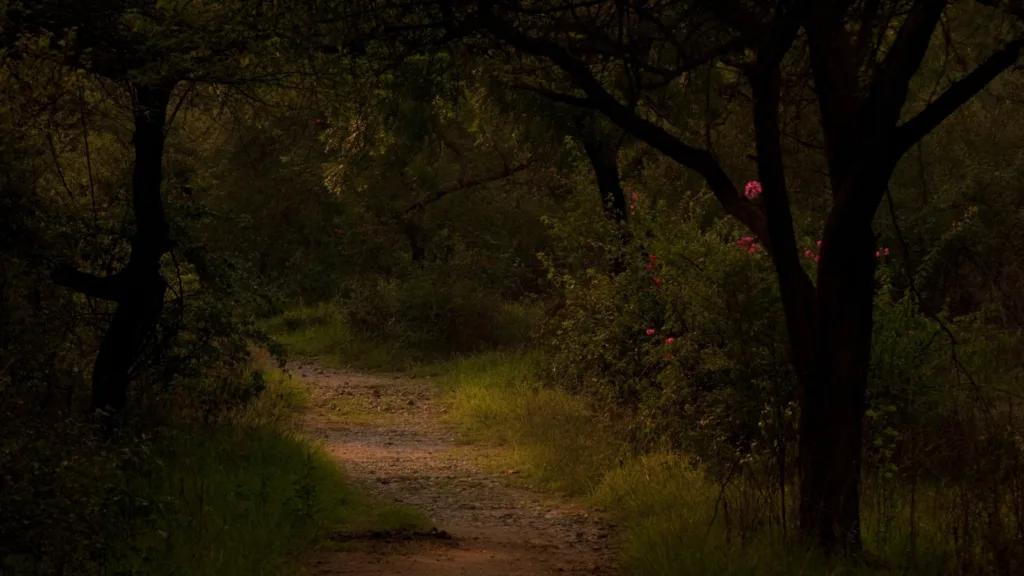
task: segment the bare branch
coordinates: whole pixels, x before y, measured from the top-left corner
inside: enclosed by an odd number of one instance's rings
[[[523,84],[513,84],[513,88],[519,89],[535,93],[555,102],[566,104],[580,108],[595,108],[595,106],[589,99],[565,94],[534,86]]]
[[[878,122],[875,129],[893,126],[898,122],[900,111],[906,100],[911,79],[919,68],[946,6],[949,0],[917,0],[900,28],[896,38],[887,55],[877,78],[873,79],[871,92],[865,103],[867,117]]]
[[[500,172],[481,178],[470,180],[461,180],[445,184],[436,189],[423,199],[414,203],[403,212],[404,216],[420,210],[453,192],[475,187],[504,179],[526,169],[530,166],[529,162],[510,167],[506,167]]]
[[[998,75],[1015,64],[1019,60],[1024,40],[1016,39],[988,57],[984,62],[966,76],[955,82],[941,95],[917,115],[900,126],[896,130],[891,149],[892,161],[898,160],[911,147],[939,125],[943,121],[982,90]]]
[[[450,135],[446,133],[443,126],[438,122],[434,130],[437,135],[445,147],[452,151],[456,155],[459,166],[459,175],[457,181],[460,185],[464,185],[468,179],[468,174],[469,170],[468,159],[461,147]]]
[[[122,299],[125,293],[125,285],[123,273],[119,273],[112,276],[102,277],[80,271],[66,264],[58,267],[52,274],[52,278],[55,283],[90,297],[113,301],[118,301]]]
[[[763,212],[755,205],[743,199],[735,185],[709,151],[688,145],[659,126],[641,117],[632,109],[618,101],[597,79],[586,64],[573,56],[561,46],[548,40],[530,37],[499,19],[494,14],[487,13],[482,18],[483,22],[496,36],[525,53],[547,59],[563,70],[577,86],[587,94],[587,100],[620,127],[660,151],[680,164],[695,171],[705,178],[708,185],[727,213],[735,217],[759,237],[768,238]]]

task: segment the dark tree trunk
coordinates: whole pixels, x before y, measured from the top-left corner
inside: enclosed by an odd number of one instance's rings
[[[132,197],[136,228],[128,265],[118,276],[117,308],[103,340],[93,370],[92,405],[94,409],[119,412],[125,409],[131,370],[136,361],[142,344],[155,328],[162,310],[166,284],[160,272],[160,259],[170,248],[169,233],[161,196],[162,172],[166,115],[172,86],[152,86],[131,84],[135,124],[134,142],[135,160],[132,181]]]
[[[627,203],[622,185],[618,162],[619,142],[611,134],[601,131],[595,126],[596,120],[593,116],[583,115],[575,119],[574,124],[575,135],[584,148],[595,176],[604,213],[607,218],[617,225],[618,246],[613,247],[614,252],[610,259],[610,272],[614,275],[622,273],[626,268],[625,256],[619,248],[625,248],[630,242],[629,232],[625,226],[628,216],[626,207]]]
[[[622,188],[618,164],[619,144],[607,134],[600,134],[591,126],[592,122],[582,121],[576,121],[577,137],[580,141],[590,161],[598,186],[603,208],[607,216],[618,224],[624,224],[627,218],[626,201],[624,192]]]
[[[427,234],[419,220],[419,214],[409,214],[400,221],[400,227],[402,231],[409,243],[411,260],[416,263],[421,263],[425,261],[426,257]]]
[[[803,534],[827,549],[856,553],[861,549],[860,520],[860,482],[863,441],[862,432],[872,335],[875,258],[874,238],[869,225],[859,224],[855,229],[838,221],[842,216],[834,214],[826,228],[818,273],[817,295],[818,311],[813,370],[802,383],[800,429],[800,523]]]
[[[874,242],[869,217],[851,211],[849,203],[837,202],[826,224],[820,256],[817,285],[813,287],[798,260],[785,179],[778,114],[780,77],[773,65],[752,78],[755,98],[754,117],[758,150],[758,172],[765,190],[765,208],[774,263],[780,286],[795,367],[799,378],[800,432],[800,528],[805,537],[827,549],[857,552],[860,548],[859,489],[862,447],[862,426],[871,342],[875,267]],[[840,190],[852,181],[849,171],[834,174],[833,186]],[[870,177],[861,183],[867,186],[878,181]]]

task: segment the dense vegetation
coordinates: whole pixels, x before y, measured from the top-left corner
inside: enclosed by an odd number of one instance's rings
[[[266,357],[286,349],[368,369],[406,369],[440,362],[450,381],[454,420],[471,439],[516,445],[538,483],[592,500],[622,517],[625,564],[637,573],[786,573],[854,570],[932,574],[1015,574],[1024,571],[1024,375],[1023,334],[1024,116],[1020,56],[1024,40],[1024,6],[1018,0],[580,0],[522,1],[4,0],[0,10],[0,573],[258,573],[222,561],[246,555],[267,574],[285,570],[323,530],[369,514],[332,465],[293,430],[301,395]],[[224,532],[236,517],[258,532]]]

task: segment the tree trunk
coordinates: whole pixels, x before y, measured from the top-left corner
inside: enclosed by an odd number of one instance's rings
[[[579,139],[589,159],[596,178],[603,208],[607,216],[618,224],[625,223],[627,216],[625,195],[622,188],[618,164],[618,145],[605,135],[596,134],[590,127],[578,126],[577,130]]]
[[[630,239],[629,231],[625,227],[628,215],[626,207],[627,201],[622,187],[618,161],[619,144],[608,134],[600,131],[595,125],[596,119],[590,116],[580,116],[575,119],[574,124],[576,138],[582,145],[587,155],[594,173],[605,216],[615,224],[619,244],[613,247],[614,252],[610,259],[610,271],[612,275],[621,274],[627,267],[622,249],[629,245]]]
[[[134,138],[135,160],[132,181],[132,197],[136,228],[128,265],[119,275],[121,287],[118,294],[116,311],[102,342],[93,370],[92,405],[94,409],[121,412],[126,406],[130,373],[145,339],[154,330],[162,310],[166,284],[160,272],[160,257],[170,249],[169,233],[161,196],[162,172],[166,115],[172,86],[149,86],[132,83],[131,87],[135,128]]]
[[[420,216],[414,213],[408,215],[401,219],[400,223],[400,227],[402,231],[409,243],[411,260],[415,263],[424,263],[426,256],[427,234],[420,221]]]
[[[860,483],[863,437],[862,428],[872,337],[875,258],[875,244],[870,225],[844,222],[844,213],[834,210],[826,226],[820,258],[817,287],[817,323],[813,368],[801,382],[800,453],[800,527],[805,536],[829,550],[857,553],[861,547],[860,520]]]

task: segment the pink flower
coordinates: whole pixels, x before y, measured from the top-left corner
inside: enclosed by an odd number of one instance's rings
[[[820,255],[815,255],[814,257],[814,261],[817,262],[820,260]]]
[[[763,190],[761,184],[757,181],[751,181],[746,184],[744,193],[747,198],[751,200],[757,198],[761,194]]]
[[[658,258],[656,255],[652,254],[651,253],[648,257],[651,263],[653,264],[657,264],[658,260]]]
[[[668,337],[670,338],[666,338],[665,342],[668,344],[670,344],[674,342],[674,338],[672,337]]]
[[[890,250],[888,248],[884,248],[883,253],[884,255],[888,255],[890,254]]]
[[[645,331],[647,335],[652,335],[655,333],[655,329],[651,328],[649,328]]]
[[[809,249],[805,251],[805,257],[807,257],[809,259],[813,259],[815,255],[813,251]]]
[[[880,251],[876,251],[875,254],[876,258],[879,258],[881,254]]]
[[[647,264],[643,267],[647,270],[653,270],[653,265],[649,264]]]
[[[738,240],[737,243],[740,247],[744,249],[750,254],[755,253],[759,246],[756,242],[755,238],[751,236],[745,236]]]
[[[672,358],[671,354],[666,354],[664,357],[665,360],[671,360]]]
[[[633,193],[632,196],[632,200],[634,201],[638,201],[638,195],[635,193]]]
[[[818,240],[817,242],[817,246],[820,248],[822,245],[822,240]]]
[[[634,204],[630,204],[630,210],[635,209],[635,205]]]

